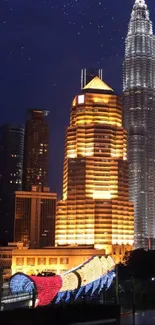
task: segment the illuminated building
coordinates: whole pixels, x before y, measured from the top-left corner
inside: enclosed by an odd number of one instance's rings
[[[90,298],[95,295],[95,293],[99,294],[103,288],[108,289],[113,281],[115,264],[111,257],[97,256],[93,256],[80,265],[73,269],[60,275],[45,277],[47,276],[35,276],[33,275],[29,276],[20,272],[13,275],[10,281],[10,289],[13,294],[21,293],[32,292],[36,289],[36,299],[35,303],[37,305],[44,306],[51,303],[55,299],[55,303],[66,302],[78,300],[82,296],[86,296]]]
[[[126,132],[122,126],[122,110],[119,98],[110,87],[96,76],[91,82],[84,87],[79,95],[74,98],[71,109],[70,118],[70,124],[66,131],[65,151],[63,185],[63,200],[58,202],[56,218],[56,246],[69,245],[75,246],[80,245],[94,245],[95,248],[105,249],[106,253],[111,255],[116,254],[121,258],[122,253],[127,245],[132,249],[134,234],[133,205],[129,200],[128,179],[128,164],[126,158]]]
[[[81,89],[83,89],[93,78],[94,80],[94,77],[98,76],[102,81],[103,79],[103,70],[101,69],[96,69],[84,68],[86,69],[82,69],[81,72]]]
[[[13,250],[18,248],[21,247],[21,243],[8,243],[8,246],[3,246],[5,247],[0,246],[0,269],[4,270],[3,271],[3,277],[4,279],[8,279],[11,275],[12,273],[11,269],[12,263],[12,252]]]
[[[149,12],[146,4],[144,0],[136,0],[132,12],[127,34],[125,51],[123,91],[124,126],[128,133],[128,152],[129,172],[130,194],[130,200],[134,202],[135,232],[135,248],[143,247],[144,248],[155,248],[155,38],[153,34],[152,25],[149,16]]]
[[[12,274],[19,272],[24,273],[28,275],[36,274],[43,272],[52,272],[56,274],[61,274],[70,270],[84,263],[88,259],[92,256],[96,256],[105,255],[105,250],[97,250],[90,246],[86,248],[85,247],[71,248],[73,247],[61,248],[49,247],[42,249],[26,249],[24,246],[23,249],[14,249],[12,253]]]
[[[24,247],[22,243],[18,243],[18,249],[14,249],[12,252],[12,274],[19,272],[24,273],[28,275],[36,274],[43,272],[52,272],[56,274],[61,274],[70,270],[83,263],[92,256],[96,256],[105,255],[105,249],[95,249],[91,246],[79,247],[81,246],[75,247],[48,247],[40,249],[29,249],[26,247]],[[118,252],[114,253],[112,257],[115,262],[116,263],[120,262],[119,249],[118,247]],[[122,259],[126,250],[130,251],[131,247],[129,244],[128,247],[124,246],[124,250],[121,255]]]
[[[26,246],[33,248],[37,248],[54,245],[55,223],[56,204],[57,196],[55,193],[51,193],[49,188],[45,187],[43,188],[40,186],[32,186],[32,191],[15,191],[15,212],[14,235],[14,242],[22,242]]]
[[[9,242],[13,241],[13,233],[14,211],[14,192],[22,189],[23,165],[24,143],[24,127],[17,125],[3,125],[0,129],[0,200],[0,244],[6,245]]]
[[[49,128],[46,119],[47,114],[48,116],[48,112],[44,110],[31,109],[29,112],[29,117],[26,123],[25,130],[25,135],[24,156],[23,179],[23,190],[31,190],[31,185],[35,185],[48,186],[48,179],[49,157]]]

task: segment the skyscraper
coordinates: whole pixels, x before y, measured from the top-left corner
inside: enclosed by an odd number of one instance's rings
[[[103,70],[101,69],[90,68],[92,69],[88,68],[84,68],[86,69],[82,69],[81,72],[81,89],[83,89],[93,78],[97,76],[102,80],[103,78]]]
[[[136,0],[132,12],[127,34],[125,51],[123,90],[124,126],[128,132],[128,154],[129,168],[130,190],[130,200],[134,202],[135,218],[135,248],[142,247],[146,248],[151,247],[155,247],[155,165],[155,37],[153,36],[152,23],[149,17],[149,12],[145,0]]]
[[[58,203],[56,219],[56,245],[93,245],[97,248],[105,250],[107,254],[118,254],[123,255],[126,248],[132,249],[133,241],[133,204],[129,202],[128,179],[128,164],[126,160],[126,132],[122,126],[122,110],[119,98],[112,89],[96,76],[93,80],[84,87],[79,95],[74,98],[72,105],[70,116],[70,123],[66,133],[63,184],[63,200]]]
[[[29,116],[25,126],[25,142],[24,157],[23,180],[23,186],[24,190],[31,190],[31,185],[35,185],[48,186],[48,180],[49,158],[49,131],[48,124],[46,118],[48,112],[44,110],[32,109],[29,112]]]
[[[24,129],[22,126],[14,125],[3,125],[0,129],[0,241],[5,244],[9,241],[13,241],[13,230],[14,208],[14,192],[22,189],[23,165],[24,141]]]
[[[40,248],[48,246],[54,246],[55,226],[56,202],[57,197],[56,193],[51,193],[49,188],[45,187],[37,186],[32,186],[31,191],[17,191],[15,194],[15,211],[14,234],[14,242],[21,242],[31,248]]]

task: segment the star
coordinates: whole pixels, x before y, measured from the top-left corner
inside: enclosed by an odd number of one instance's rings
[[[0,14],[0,42],[1,46],[0,57],[0,82],[1,94],[0,98],[1,116],[1,123],[24,123],[25,119],[25,112],[28,107],[43,107],[50,111],[51,148],[50,183],[51,187],[60,194],[61,190],[62,169],[64,146],[64,134],[68,120],[70,106],[73,98],[80,90],[80,69],[84,67],[98,67],[103,68],[103,74],[105,81],[121,95],[122,89],[122,68],[124,56],[124,46],[128,28],[128,25],[134,0],[40,0],[36,1],[28,0],[19,0],[15,1],[10,0],[6,1],[1,1]],[[154,0],[147,0],[151,18],[155,27],[155,7]]]

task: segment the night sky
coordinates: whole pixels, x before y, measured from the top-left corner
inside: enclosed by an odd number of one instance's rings
[[[26,109],[30,107],[33,108],[43,108],[50,111],[49,120],[51,132],[51,139],[50,148],[51,152],[50,173],[50,183],[52,190],[57,192],[61,195],[65,129],[69,121],[69,115],[71,102],[73,98],[80,90],[80,69],[83,67],[98,67],[103,68],[104,74],[104,80],[115,89],[118,94],[121,94],[122,84],[122,65],[124,54],[124,40],[127,32],[127,28],[134,0],[0,0],[0,107],[1,111],[0,118],[0,124],[7,123],[24,123],[26,116]],[[146,0],[149,8],[152,20],[155,26],[155,0]]]

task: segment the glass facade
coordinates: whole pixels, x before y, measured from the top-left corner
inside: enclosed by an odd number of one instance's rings
[[[57,197],[55,193],[51,193],[50,191],[45,188],[43,193],[41,187],[32,187],[32,191],[28,192],[20,191],[15,193],[15,213],[14,236],[14,242],[22,242],[26,246],[33,248],[39,248],[49,246],[54,246],[55,224],[56,202]]]
[[[131,14],[131,18],[129,23],[125,46],[124,76],[123,85],[123,116],[124,126],[128,133],[128,156],[129,168],[130,190],[130,200],[134,202],[135,230],[135,248],[143,247],[145,248],[152,247],[155,236],[155,39],[152,28],[152,23],[149,17],[149,12],[146,4],[144,0],[136,0]]]
[[[22,189],[23,165],[24,143],[24,127],[17,125],[3,125],[0,129],[0,236],[1,244],[6,244],[9,242],[13,241],[13,231],[14,209],[14,192]]]
[[[25,144],[24,157],[23,180],[23,186],[24,190],[31,190],[31,185],[37,185],[48,186],[48,180],[49,158],[49,128],[46,119],[47,114],[48,116],[48,112],[43,110],[37,110],[33,109],[29,111],[29,117],[26,123],[25,130]]]

